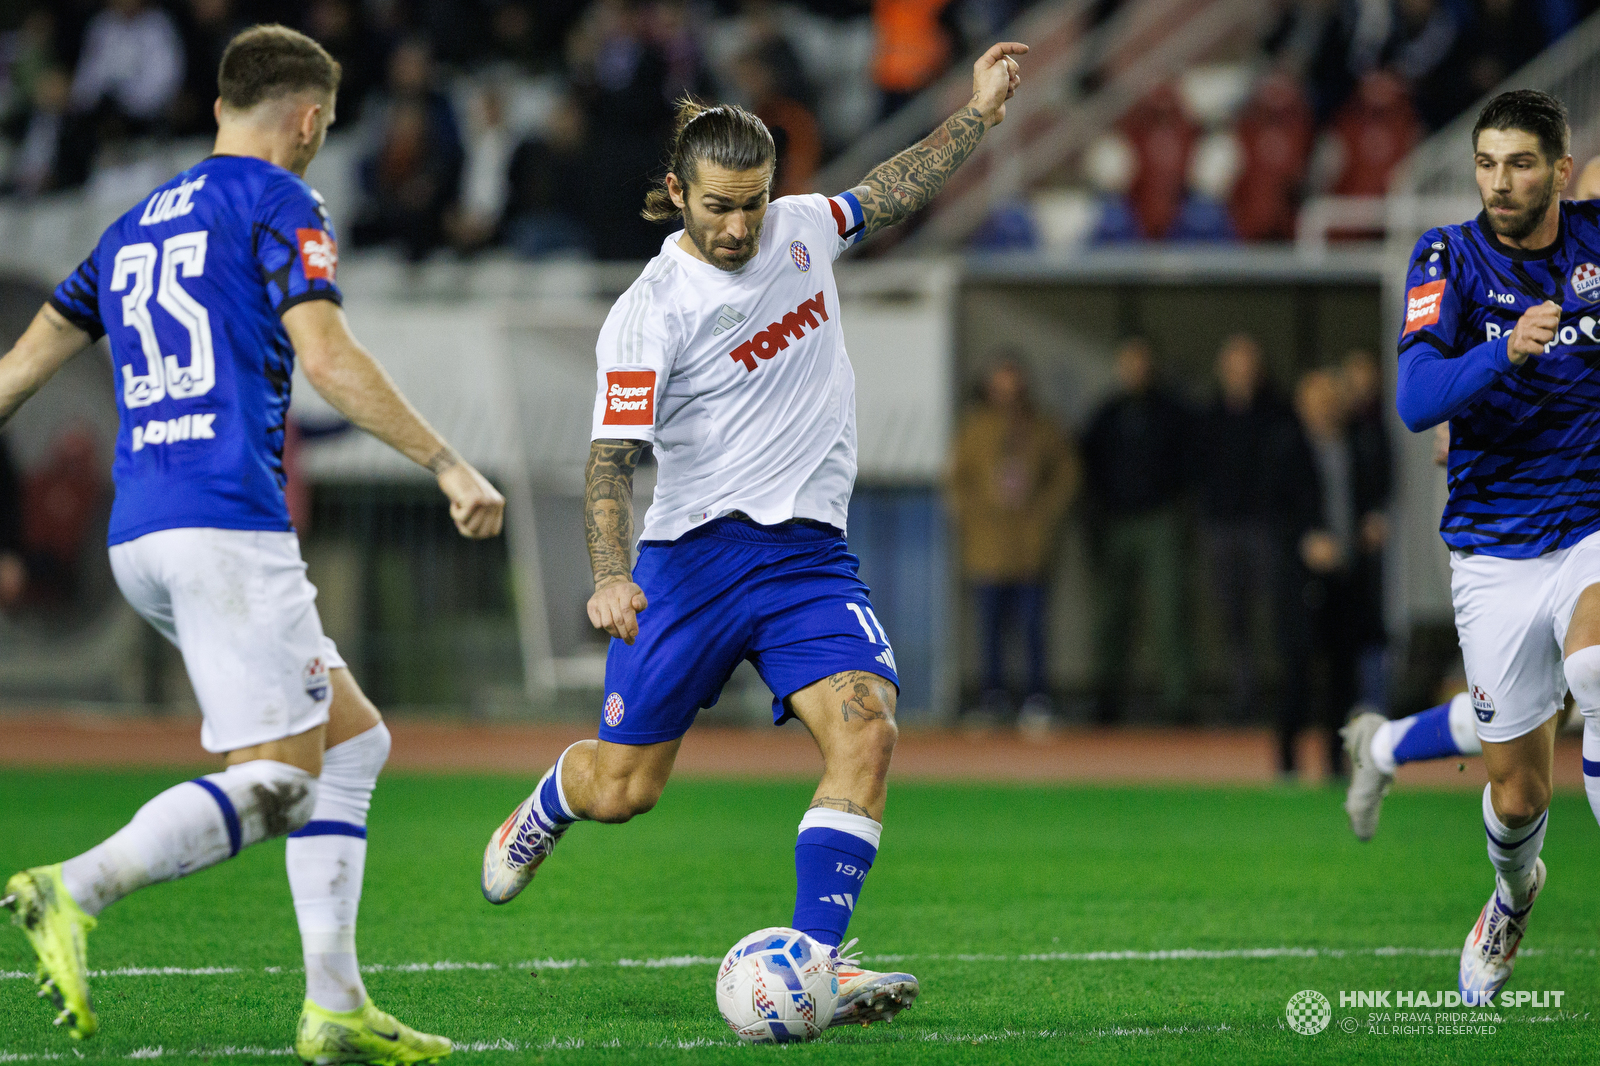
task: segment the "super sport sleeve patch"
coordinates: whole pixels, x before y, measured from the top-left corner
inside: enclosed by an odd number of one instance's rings
[[[1440,318],[1447,285],[1447,279],[1439,280],[1416,286],[1408,289],[1405,320],[1402,337],[1425,326],[1437,324]]]
[[[649,426],[654,424],[656,373],[653,369],[640,370],[606,370],[603,410],[601,424],[605,426]]]

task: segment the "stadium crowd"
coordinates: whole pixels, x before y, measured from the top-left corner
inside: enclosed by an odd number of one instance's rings
[[[661,234],[637,215],[638,198],[660,161],[676,95],[686,92],[743,102],[779,132],[778,193],[808,190],[817,167],[1012,21],[1031,0],[538,0],[25,0],[0,17],[0,190],[22,197],[76,187],[151,139],[210,134],[216,67],[225,41],[246,24],[273,20],[302,29],[327,47],[344,66],[339,123],[359,139],[360,218],[349,236],[355,246],[394,244],[415,260],[446,246],[465,253],[500,245],[532,259],[557,253],[640,260],[654,253]],[[1308,194],[1381,195],[1393,166],[1425,131],[1436,128],[1591,12],[1594,0],[1279,0],[1260,37],[1226,60],[1234,89],[1208,103],[1182,78],[1141,100],[1082,162],[1077,181],[1098,193],[1089,240],[1278,240],[1293,237],[1295,212]],[[1039,240],[1031,228],[998,224],[979,233],[981,244],[1024,247]],[[1087,6],[1088,27],[1104,26],[1137,0],[1097,0]],[[1091,93],[1103,77],[1090,51],[1079,87]]]
[[[1104,725],[1123,720],[1129,694],[1140,691],[1128,668],[1137,606],[1160,668],[1159,715],[1169,723],[1194,722],[1195,605],[1188,602],[1189,557],[1199,557],[1226,655],[1228,719],[1254,721],[1269,689],[1275,690],[1280,771],[1296,772],[1296,733],[1312,725],[1325,736],[1329,771],[1342,773],[1339,728],[1357,703],[1384,707],[1386,642],[1382,610],[1382,554],[1389,535],[1387,512],[1393,476],[1377,361],[1370,351],[1352,350],[1338,367],[1304,372],[1286,397],[1267,376],[1257,339],[1238,333],[1220,346],[1210,398],[1198,404],[1161,374],[1155,350],[1139,336],[1125,339],[1114,357],[1117,387],[1092,415],[1077,445],[1030,402],[1025,370],[1014,358],[997,360],[961,425],[949,464],[949,504],[958,530],[964,574],[975,598],[983,653],[981,713],[1008,718],[1013,705],[1003,672],[1007,630],[1015,627],[1028,656],[1019,724],[1045,726],[1054,714],[1045,662],[1047,568],[1067,506],[1080,494],[1094,585],[1095,716]],[[1270,631],[1278,683],[1266,686],[1258,633]]]

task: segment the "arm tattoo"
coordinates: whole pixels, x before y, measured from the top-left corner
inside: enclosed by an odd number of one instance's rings
[[[865,808],[848,799],[824,797],[814,799],[809,809],[822,808],[832,809],[864,817],[871,818],[870,812]]]
[[[631,580],[631,550],[633,535],[633,476],[645,446],[639,441],[604,439],[593,441],[586,470],[585,531],[596,588],[621,580]]]
[[[453,447],[447,444],[433,455],[425,464],[428,470],[437,477],[460,462],[460,457]]]
[[[865,236],[905,219],[935,199],[949,177],[975,150],[987,127],[978,109],[969,105],[959,111],[925,139],[878,166],[853,190],[863,209]]]

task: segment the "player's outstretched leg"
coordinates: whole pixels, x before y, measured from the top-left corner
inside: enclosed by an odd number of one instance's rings
[[[85,853],[56,866],[37,867],[12,876],[5,891],[14,910],[13,921],[24,929],[38,956],[41,994],[50,996],[59,1011],[55,1024],[68,1026],[75,1038],[91,1036],[98,1025],[89,995],[84,934],[95,926],[94,916],[111,903],[146,885],[176,879],[230,858],[246,846],[294,830],[307,822],[316,801],[317,780],[301,768],[269,760],[254,760],[175,786],[147,802],[124,828]]]
[[[450,1040],[409,1029],[375,1007],[361,979],[354,940],[367,848],[366,825],[372,792],[390,749],[391,737],[382,721],[326,750],[324,755],[316,807],[309,822],[291,835],[286,845],[286,864],[302,941],[306,976],[306,994],[294,1049],[302,1061],[323,1066],[346,1063],[395,1064],[438,1060],[452,1051]],[[352,697],[366,703],[352,681],[347,686],[335,676],[335,702]]]
[[[1525,933],[1531,909],[1546,880],[1546,867],[1539,855],[1548,825],[1548,811],[1542,812],[1532,824],[1513,829],[1505,825],[1491,803],[1492,785],[1485,785],[1482,806],[1490,858],[1497,871],[1495,889],[1465,941],[1460,961],[1458,987],[1463,994],[1476,993],[1475,1003],[1482,1003],[1485,995],[1496,994],[1512,974],[1516,952]]]
[[[1469,696],[1463,692],[1447,703],[1408,717],[1391,721],[1371,711],[1355,716],[1341,731],[1352,770],[1345,806],[1353,831],[1359,840],[1370,840],[1376,829],[1382,801],[1392,784],[1398,764],[1481,753],[1481,744],[1476,736],[1475,717]]]
[[[886,801],[886,777],[897,733],[893,718],[897,691],[885,678],[863,671],[847,671],[821,681],[789,697],[793,711],[810,729],[824,756],[824,775],[810,807],[801,820],[795,851],[797,890],[792,926],[834,948],[840,995],[831,1024],[866,1024],[880,1020],[888,1021],[915,1001],[920,989],[917,979],[908,973],[871,971],[861,966],[854,939],[840,947],[877,852],[882,830],[881,817]]]
[[[579,820],[568,804],[562,786],[563,768],[569,755],[581,744],[594,744],[590,741],[569,746],[541,779],[529,797],[521,803],[492,835],[485,849],[481,879],[481,892],[490,903],[501,904],[513,899],[533,879],[538,867],[551,852],[572,823]]]
[[[1600,646],[1592,646],[1576,651],[1564,660],[1564,670],[1575,708],[1583,717],[1582,765],[1586,793],[1596,818],[1600,821]]]

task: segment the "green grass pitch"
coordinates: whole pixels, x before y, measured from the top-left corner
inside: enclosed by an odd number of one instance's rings
[[[480,899],[477,882],[482,843],[534,778],[386,775],[375,797],[359,942],[373,998],[406,1021],[457,1040],[456,1063],[737,1062],[1096,1063],[1593,1062],[1600,1058],[1600,962],[1595,953],[1600,834],[1581,794],[1557,796],[1544,855],[1552,872],[1511,988],[1564,991],[1562,1009],[1502,1009],[1494,1033],[1409,1035],[1368,1029],[1370,1010],[1339,1007],[1340,990],[1453,990],[1456,953],[1491,885],[1474,793],[1398,792],[1389,798],[1377,840],[1356,844],[1332,790],[1000,787],[912,784],[893,787],[882,851],[851,929],[870,957],[891,956],[922,979],[922,999],[894,1024],[833,1031],[808,1047],[739,1046],[715,1012],[710,962],[745,932],[790,919],[793,840],[809,784],[676,781],[656,811],[624,827],[578,825],[521,899],[497,909]],[[103,1031],[79,1048],[48,1024],[50,1012],[17,973],[33,966],[21,932],[0,928],[0,1064],[63,1059],[286,1062],[303,985],[280,841],[181,882],[150,888],[108,910],[88,944],[93,969],[220,968],[218,973],[108,973],[93,984]],[[0,869],[59,860],[100,840],[179,773],[0,772]],[[1286,1027],[1285,1004],[1300,989],[1316,989],[1333,1000],[1333,1025],[1311,1037]],[[1189,948],[1189,958],[1151,955]]]

